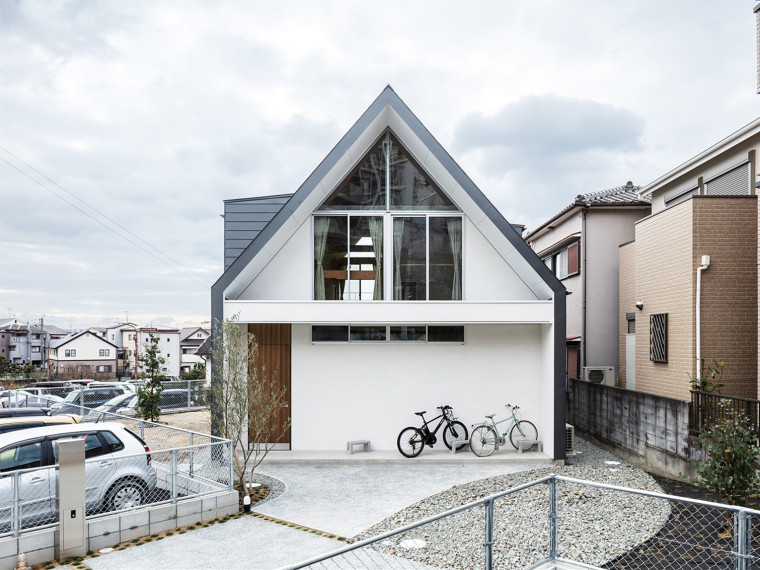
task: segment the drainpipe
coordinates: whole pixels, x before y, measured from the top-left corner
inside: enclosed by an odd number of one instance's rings
[[[709,267],[710,263],[710,255],[703,255],[701,261],[701,266],[697,268],[696,302],[696,378],[698,379],[702,377],[701,350],[701,272]]]
[[[587,257],[586,255],[587,233],[586,226],[587,214],[591,203],[586,202],[582,214],[581,247],[581,267],[582,289],[582,334],[580,359],[581,375],[583,375],[583,370],[586,365],[586,356],[587,336],[586,325],[587,321],[586,317],[587,297],[586,262]]]

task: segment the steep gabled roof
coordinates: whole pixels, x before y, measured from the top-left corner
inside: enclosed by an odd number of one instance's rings
[[[333,149],[246,248],[230,265],[212,287],[212,317],[220,318],[224,296],[234,299],[241,293],[298,227],[311,215],[313,211],[350,169],[364,154],[386,128],[390,128],[422,167],[435,179],[438,185],[495,246],[506,239],[511,247],[496,247],[503,258],[539,299],[550,299],[558,292],[566,293],[564,287],[433,136],[388,85]]]
[[[629,180],[625,185],[580,195],[576,196],[575,200],[559,212],[537,227],[526,234],[525,238],[526,240],[551,224],[572,210],[577,207],[644,207],[651,206],[651,198],[639,196],[640,186],[636,186]]]

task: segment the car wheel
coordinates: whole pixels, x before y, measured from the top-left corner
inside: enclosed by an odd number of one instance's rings
[[[140,482],[131,479],[127,479],[117,482],[109,491],[106,503],[109,511],[116,511],[136,507],[144,504],[146,495],[144,487]]]

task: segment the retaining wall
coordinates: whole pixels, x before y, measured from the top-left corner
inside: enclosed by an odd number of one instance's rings
[[[694,476],[691,458],[689,427],[689,402],[608,386],[592,384],[587,382],[571,380],[567,400],[567,422],[575,427],[576,431],[635,465],[655,474],[672,478],[679,478],[680,474]]]

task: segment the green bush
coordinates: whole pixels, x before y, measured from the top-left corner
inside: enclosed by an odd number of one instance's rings
[[[733,410],[729,410],[724,417],[699,435],[699,448],[703,453],[703,458],[696,466],[697,479],[691,481],[700,486],[713,491],[723,496],[729,504],[744,506],[751,495],[760,493],[760,482],[757,472],[760,467],[760,457],[756,442],[757,438],[748,418],[741,416]]]

